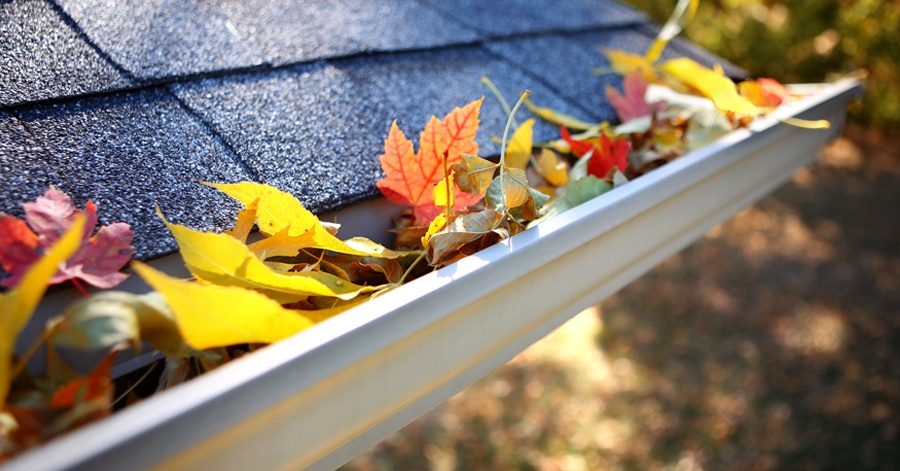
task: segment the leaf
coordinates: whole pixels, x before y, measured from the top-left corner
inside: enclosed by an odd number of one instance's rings
[[[530,221],[536,218],[540,209],[550,197],[530,187],[524,170],[518,169],[508,169],[503,175],[496,178],[489,189],[486,196],[487,204],[491,207],[500,209],[504,207],[508,210],[519,209],[511,214]]]
[[[664,62],[660,67],[664,73],[696,90],[706,97],[710,99],[721,112],[728,112],[748,116],[757,116],[764,113],[762,109],[754,105],[745,98],[739,95],[735,84],[721,73],[707,68],[688,58],[679,58]]]
[[[499,228],[500,223],[503,218],[503,214],[491,209],[487,209],[479,212],[465,214],[456,218],[443,230],[432,235],[429,239],[427,245],[427,262],[433,266],[441,266],[452,262],[448,260],[457,260],[452,256],[465,245]]]
[[[595,147],[596,150],[590,158],[588,165],[588,173],[602,179],[606,178],[609,173],[614,169],[624,172],[628,168],[627,158],[631,147],[629,141],[622,139],[611,139],[604,134],[599,137],[600,148]]]
[[[61,263],[78,250],[79,243],[82,237],[87,216],[79,215],[72,219],[70,227],[44,255],[25,273],[17,287],[6,293],[0,293],[0,354],[0,410],[2,410],[10,387],[11,364],[14,344],[21,330],[25,326],[46,290],[49,281]]]
[[[624,172],[628,167],[627,159],[630,148],[630,143],[622,139],[611,139],[603,133],[589,141],[580,141],[571,137],[565,128],[561,128],[561,136],[571,147],[574,154],[581,158],[588,158],[587,169],[588,173],[602,179],[615,167]]]
[[[509,142],[506,150],[505,165],[511,168],[525,169],[528,163],[532,153],[534,119],[529,119],[517,128]]]
[[[199,350],[245,343],[273,343],[311,326],[313,322],[296,311],[286,309],[276,302],[256,292],[238,287],[215,286],[174,279],[139,262],[133,262],[132,267],[142,278],[163,296],[171,307],[182,335],[189,345]]]
[[[537,168],[539,172],[547,182],[554,186],[562,186],[566,184],[568,180],[567,166],[559,157],[556,153],[549,149],[544,148],[538,156],[537,161],[538,165]]]
[[[434,202],[436,206],[445,207],[453,207],[455,203],[455,192],[453,188],[454,182],[452,170],[451,173],[444,178],[434,187],[433,194]]]
[[[422,245],[427,248],[428,242],[433,235],[443,230],[447,227],[448,221],[447,217],[444,213],[440,213],[431,221],[425,233],[421,239]]]
[[[769,78],[760,78],[756,80],[746,80],[738,84],[739,94],[756,106],[767,108],[773,108],[779,106],[789,95],[787,88],[776,80]]]
[[[612,189],[612,185],[591,175],[588,175],[582,178],[570,180],[563,188],[562,194],[557,198],[546,209],[543,216],[530,225],[534,225],[552,218],[568,210],[586,202]]]
[[[129,341],[139,346],[140,339],[146,341],[156,350],[170,357],[204,356],[205,352],[200,352],[188,346],[181,336],[171,310],[159,293],[153,292],[141,295],[118,291],[106,291],[94,295],[73,305],[63,314],[61,322],[56,325],[50,338],[51,342],[57,345],[84,349],[103,348]]]
[[[113,292],[103,292],[77,302],[71,306],[60,316],[49,321],[48,328],[51,332],[50,341],[59,346],[81,349],[95,349],[106,348],[126,342],[140,346],[140,337],[139,326],[135,312]]]
[[[645,98],[648,84],[642,77],[640,73],[636,71],[626,76],[624,82],[624,95],[610,86],[606,86],[606,94],[608,99],[614,108],[622,123],[624,123],[653,114],[659,107],[647,103]]]
[[[624,77],[635,73],[639,73],[646,83],[656,83],[661,80],[652,62],[642,55],[632,54],[624,51],[613,49],[603,50],[610,64],[610,68],[616,73]]]
[[[462,161],[454,165],[451,169],[454,174],[454,178],[455,182],[460,189],[470,194],[477,195],[484,194],[493,179],[494,172],[500,165],[476,156],[461,153]]]
[[[268,236],[273,236],[287,230],[286,236],[296,237],[297,248],[314,248],[355,255],[377,256],[376,254],[361,252],[348,246],[334,236],[319,220],[316,216],[305,208],[295,196],[268,185],[251,182],[242,182],[234,184],[225,184],[203,183],[216,188],[240,202],[248,209],[256,202],[257,225],[262,233]]]
[[[477,154],[478,146],[474,141],[479,122],[478,116],[483,97],[461,108],[455,108],[442,121],[433,116],[426,125],[420,137],[420,147],[417,153],[413,154],[413,146],[394,121],[391,126],[388,137],[385,141],[385,152],[379,157],[386,177],[376,183],[378,187],[388,200],[400,205],[411,206],[418,224],[427,224],[442,210],[434,204],[433,188],[443,177],[443,159],[446,154],[448,165],[454,165],[461,160],[460,154]],[[455,207],[459,210],[477,202],[481,195],[469,195],[457,190],[455,196]]]
[[[215,284],[240,287],[258,290],[266,293],[283,302],[295,301],[307,296],[330,296],[345,299],[350,299],[363,292],[374,290],[374,287],[358,286],[326,273],[315,271],[295,273],[286,273],[273,270],[256,257],[248,247],[228,235],[195,231],[184,226],[170,223],[163,218],[164,222],[170,230],[178,243],[181,254],[187,267],[196,277]]]
[[[574,117],[556,111],[550,108],[543,107],[539,107],[533,104],[531,100],[526,98],[524,103],[534,114],[547,121],[553,124],[564,126],[570,129],[577,130],[587,130],[598,126],[596,124],[588,123]]]
[[[237,220],[233,229],[225,232],[237,240],[245,244],[250,233],[258,218],[257,211],[258,213],[259,197],[246,205],[245,209],[238,211]]]
[[[111,410],[111,402],[114,386],[110,377],[111,369],[118,350],[114,350],[103,359],[87,376],[76,379],[67,384],[54,394],[50,401],[50,406],[57,408],[70,408],[82,403],[100,401],[109,405]]]
[[[77,278],[99,288],[110,288],[122,282],[128,276],[118,271],[129,261],[135,249],[130,246],[133,234],[129,226],[123,222],[101,227],[94,236],[90,236],[97,221],[96,207],[93,202],[88,202],[84,211],[77,210],[69,196],[57,189],[52,188],[33,202],[23,204],[27,225],[34,231],[31,235],[25,232],[21,223],[13,223],[4,215],[1,229],[11,233],[0,237],[13,239],[13,245],[3,250],[0,258],[4,269],[12,275],[0,282],[3,287],[13,287],[30,264],[36,261],[39,253],[54,244],[79,215],[85,215],[87,220],[79,250],[61,265],[57,273],[51,278],[50,283],[55,284]],[[30,256],[26,252],[29,245],[34,253]],[[38,245],[33,244],[33,235],[37,235]]]
[[[38,252],[39,244],[38,236],[29,228],[25,221],[6,214],[0,214],[0,267],[9,274],[0,284],[5,287],[11,288],[17,285],[29,267],[35,263],[40,257]]]

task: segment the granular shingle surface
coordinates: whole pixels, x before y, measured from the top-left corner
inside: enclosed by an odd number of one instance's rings
[[[150,257],[176,248],[170,239],[159,237],[166,230],[155,214],[157,205],[172,221],[190,223],[194,228],[223,229],[234,219],[235,204],[213,189],[197,184],[201,181],[241,180],[250,178],[229,150],[174,98],[163,90],[152,89],[60,104],[19,109],[22,124],[47,151],[10,161],[10,171],[0,176],[0,188],[23,187],[15,181],[25,172],[38,171],[44,177],[28,188],[43,193],[47,182],[68,193],[81,206],[90,199],[98,205],[101,222],[124,221],[134,226],[137,257]],[[13,203],[4,196],[4,211]]]
[[[131,82],[103,58],[70,28],[53,8],[43,1],[27,0],[0,1],[0,106],[22,103],[127,87]]]
[[[72,195],[79,207],[94,199],[103,223],[121,220],[134,226],[138,259],[149,259],[174,251],[175,243],[153,211],[158,206],[170,220],[201,229],[223,229],[232,224],[237,204],[198,181],[260,181],[291,192],[315,212],[330,211],[376,197],[383,143],[393,119],[415,143],[426,121],[484,96],[478,140],[482,157],[500,153],[491,138],[502,134],[506,116],[480,78],[487,75],[511,102],[526,88],[536,103],[592,121],[614,117],[602,89],[607,82],[617,86],[619,79],[594,76],[590,69],[606,65],[598,46],[642,52],[659,30],[641,14],[612,0],[403,1],[399,0],[232,0],[222,1],[0,0],[0,211],[21,215],[21,204],[55,185]],[[674,41],[669,53],[687,55],[710,65],[720,60],[688,43]],[[534,131],[538,141],[557,137],[558,130],[540,120]],[[724,64],[729,74],[740,75],[740,69]],[[520,110],[519,122],[530,115]]]
[[[451,2],[436,0],[424,0],[448,17],[473,28],[489,36],[515,35],[566,30],[570,31],[588,28],[607,27],[645,21],[645,17],[636,11],[613,2],[600,2],[592,0],[579,0],[552,2],[540,0],[466,0]]]

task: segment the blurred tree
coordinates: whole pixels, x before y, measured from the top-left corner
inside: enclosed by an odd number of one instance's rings
[[[850,109],[854,118],[883,129],[900,125],[900,35],[896,32],[900,21],[900,0],[708,0],[701,2],[699,11],[684,33],[691,40],[743,67],[754,77],[768,76],[784,82],[816,82],[827,80],[831,75],[867,70],[866,94],[860,105]],[[625,0],[644,11],[657,22],[665,22],[677,0]]]

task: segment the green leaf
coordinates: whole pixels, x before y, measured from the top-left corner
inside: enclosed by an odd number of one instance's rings
[[[102,292],[79,301],[68,308],[62,315],[51,320],[48,327],[52,332],[50,339],[55,345],[80,349],[101,349],[127,342],[139,345],[140,339],[139,326],[134,308],[121,298],[135,295],[119,292]]]

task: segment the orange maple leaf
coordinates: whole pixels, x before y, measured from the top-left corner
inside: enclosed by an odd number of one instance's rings
[[[432,116],[420,136],[419,152],[414,153],[412,143],[393,121],[388,137],[385,141],[385,153],[380,156],[380,161],[386,177],[377,182],[377,186],[389,201],[406,206],[412,206],[417,223],[425,226],[443,209],[434,203],[433,187],[444,178],[443,155],[447,155],[448,167],[461,161],[460,153],[477,155],[478,145],[474,140],[479,122],[478,116],[483,97],[461,108],[457,107],[441,120]],[[472,195],[455,188],[455,209],[462,209],[479,201],[483,195]]]

